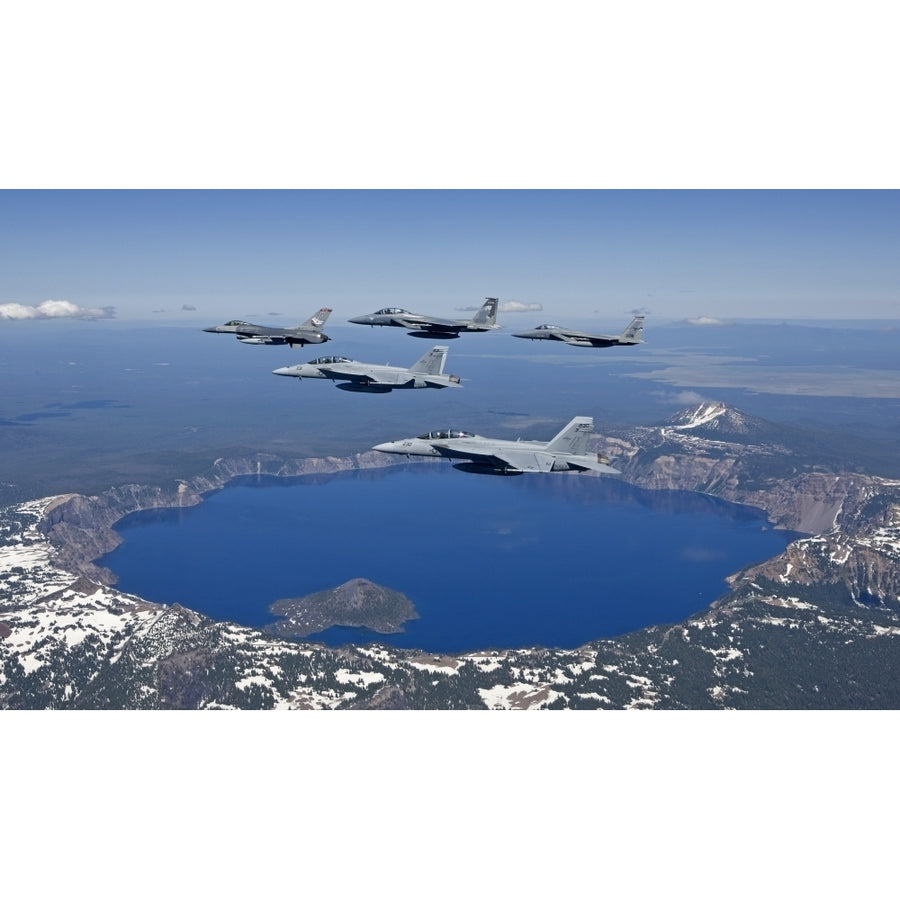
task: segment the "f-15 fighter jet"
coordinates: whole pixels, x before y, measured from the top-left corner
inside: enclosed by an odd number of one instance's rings
[[[636,316],[620,335],[598,335],[547,324],[543,324],[534,329],[513,334],[514,337],[525,338],[533,340],[553,340],[562,341],[575,346],[602,348],[614,346],[634,345],[644,343],[642,339],[644,316]]]
[[[410,329],[409,336],[448,339],[457,338],[461,332],[482,332],[500,328],[496,323],[499,300],[495,298],[486,298],[482,306],[470,320],[454,320],[430,317],[404,309],[393,307],[384,308],[374,313],[353,318],[348,322],[373,326],[392,326]]]

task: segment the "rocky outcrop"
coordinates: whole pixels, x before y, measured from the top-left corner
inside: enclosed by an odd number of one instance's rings
[[[334,626],[367,628],[381,634],[401,633],[405,622],[419,617],[414,606],[404,594],[374,583],[364,578],[355,578],[337,587],[300,598],[280,600],[270,606],[270,612],[283,618],[264,630],[282,637],[306,637]]]
[[[818,534],[839,527],[847,531],[883,523],[885,502],[878,498],[894,490],[890,481],[852,472],[826,472],[790,444],[791,430],[741,413],[723,403],[706,403],[680,413],[657,427],[635,427],[621,434],[596,438],[597,451],[609,456],[631,484],[651,490],[686,490],[697,491],[765,510],[770,521],[778,527],[807,534]]]
[[[900,604],[900,524],[875,529],[867,533],[854,536],[838,531],[799,540],[790,544],[782,554],[759,565],[747,569],[729,578],[732,588],[764,580],[785,585],[840,585],[854,601],[869,603]],[[895,518],[900,523],[900,504]]]

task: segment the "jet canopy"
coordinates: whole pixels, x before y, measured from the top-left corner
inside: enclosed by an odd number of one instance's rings
[[[474,433],[456,430],[442,430],[438,431],[432,431],[418,436],[418,439],[425,440],[442,440],[456,438],[475,437]]]
[[[226,323],[225,322],[225,327],[240,327],[249,326],[249,323],[241,320],[232,320]]]
[[[320,357],[312,360],[307,364],[312,365],[329,365],[353,362],[352,359],[339,356],[326,356],[324,357]]]

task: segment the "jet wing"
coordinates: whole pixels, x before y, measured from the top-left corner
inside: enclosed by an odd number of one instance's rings
[[[564,331],[560,330],[553,333],[553,337],[574,346],[589,347],[607,347],[617,342],[617,337],[609,335],[593,334],[577,331]]]
[[[535,449],[508,447],[486,447],[484,453],[470,448],[452,447],[438,443],[431,444],[441,455],[456,459],[465,458],[481,466],[487,466],[497,470],[506,472],[541,473],[571,469],[590,470],[605,474],[622,474],[619,470],[588,456],[560,455]]]
[[[439,379],[426,376],[421,379],[430,386],[437,388],[452,387],[462,387],[458,376],[451,375],[449,376],[443,376]]]
[[[256,337],[265,335],[265,331],[259,327],[248,325],[244,326],[239,326],[234,328],[232,332],[240,338],[243,337]]]
[[[524,472],[540,473],[570,469],[590,470],[606,474],[622,474],[619,470],[587,457],[566,455],[559,457],[552,453],[536,451],[505,449],[499,452],[495,452],[489,457],[496,462],[492,462],[495,467]]]
[[[621,471],[613,467],[600,462],[587,459],[580,457],[567,457],[566,461],[569,466],[582,470],[587,470],[594,471],[605,474],[613,474],[620,475]]]
[[[588,347],[596,346],[594,340],[585,336],[568,333],[558,333],[553,336],[571,345]]]
[[[391,315],[389,324],[409,329],[415,328],[420,329],[428,326],[429,322],[425,321],[422,317],[414,314],[408,316],[398,315]]]
[[[240,333],[236,335],[237,340],[245,344],[262,345],[281,345],[289,342],[284,338],[279,336],[263,335],[245,335]]]
[[[320,372],[327,377],[343,379],[354,382],[368,384],[376,381],[372,376],[364,371],[347,367],[340,365],[329,365],[326,364],[318,366]]]
[[[504,449],[503,451],[494,453],[493,457],[501,462],[503,467],[524,472],[548,472],[552,470],[554,458],[551,454],[525,450]]]
[[[356,369],[339,365],[326,365],[318,366],[320,372],[328,378],[348,381],[354,384],[362,386],[381,387],[389,389],[406,387],[414,381],[414,376],[410,375],[406,380],[381,380],[376,372],[372,370]]]
[[[434,448],[443,455],[458,459],[463,458],[469,459],[473,462],[502,471],[535,472],[548,472],[552,469],[554,457],[550,454],[525,449],[519,450],[512,448],[486,448],[483,453],[472,449],[448,448],[438,443],[433,443]]]
[[[451,320],[430,319],[416,322],[407,321],[403,323],[404,327],[411,328],[422,331],[428,331],[440,334],[444,334],[452,332],[458,332],[463,326],[458,322]]]

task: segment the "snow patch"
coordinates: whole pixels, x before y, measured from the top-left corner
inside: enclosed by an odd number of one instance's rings
[[[335,672],[335,677],[337,681],[343,684],[348,684],[359,685],[360,681],[364,686],[368,686],[374,683],[384,681],[384,677],[382,673],[374,672],[356,672],[346,669],[340,669]]]
[[[545,706],[561,695],[547,687],[536,688],[532,685],[520,683],[511,685],[497,685],[488,689],[479,689],[479,694],[487,707],[493,710],[514,710],[537,709]]]
[[[682,430],[694,428],[708,423],[720,417],[726,410],[724,406],[718,403],[706,403],[698,407],[691,417],[689,421],[683,424],[670,426],[677,430]]]

